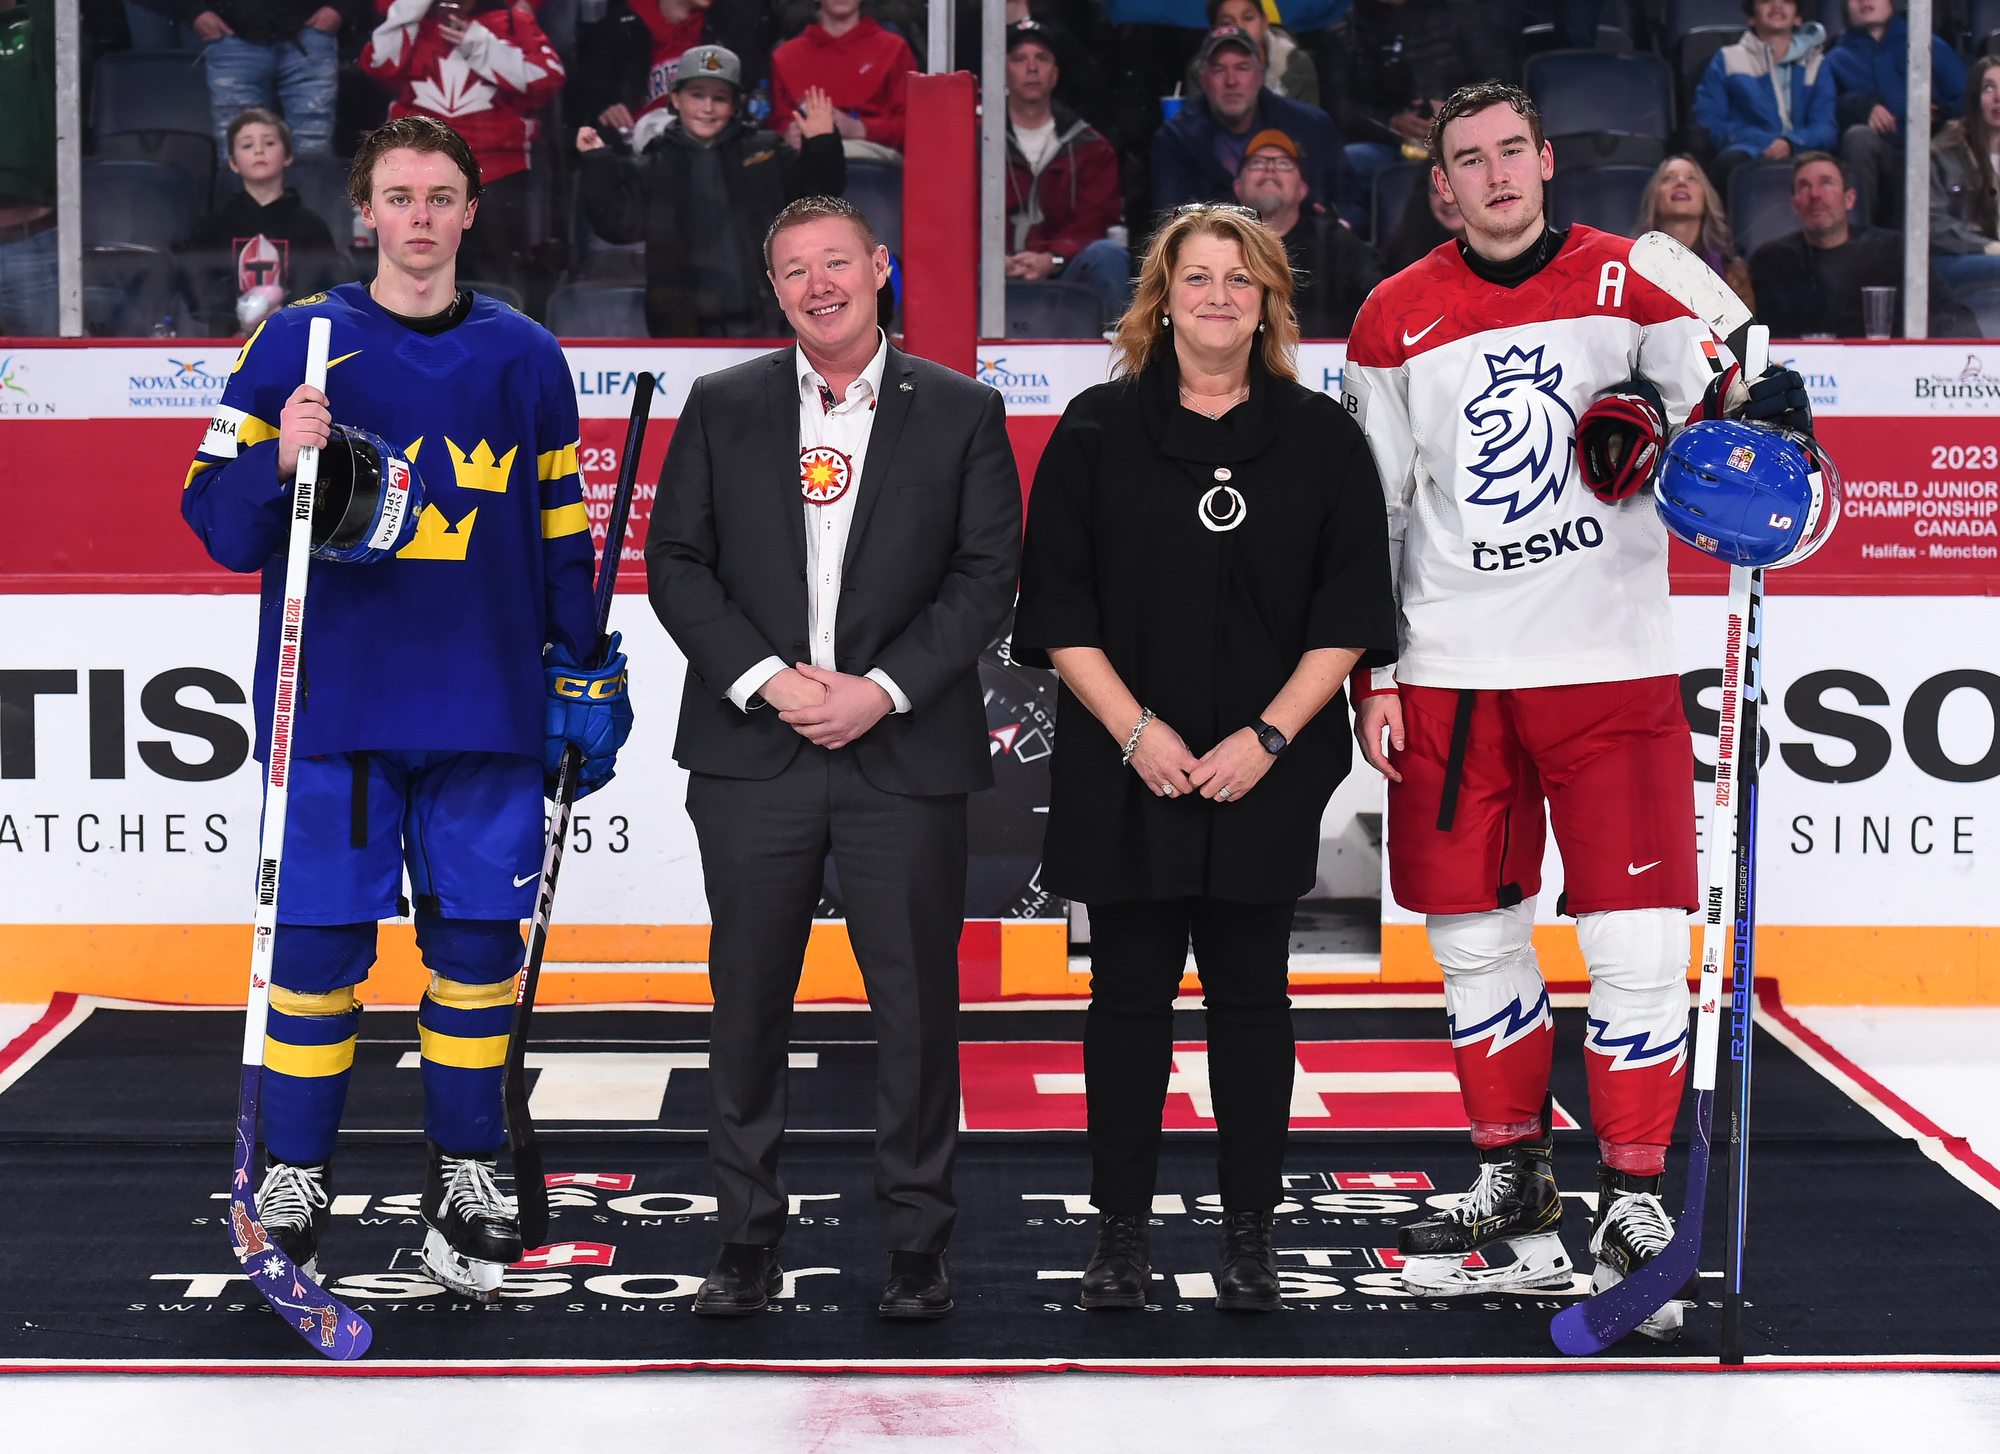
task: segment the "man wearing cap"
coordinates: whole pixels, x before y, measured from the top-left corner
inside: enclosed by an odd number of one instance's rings
[[[1193,201],[1230,201],[1250,137],[1271,128],[1289,134],[1312,161],[1304,173],[1310,203],[1337,209],[1354,223],[1363,220],[1363,193],[1346,159],[1339,131],[1325,111],[1273,94],[1264,84],[1265,66],[1261,48],[1238,27],[1223,25],[1210,30],[1197,56],[1202,94],[1189,100],[1154,135],[1152,150],[1153,204],[1161,212]]]
[[[1107,322],[1123,315],[1130,290],[1130,262],[1127,247],[1106,238],[1107,229],[1121,219],[1122,203],[1117,156],[1109,141],[1052,96],[1061,76],[1056,57],[1060,40],[1054,28],[1030,18],[1010,26],[1006,33],[1008,250],[1005,275],[1011,279],[1036,280],[1056,278],[1093,289],[1105,302]]]
[[[1372,250],[1338,219],[1309,207],[1303,171],[1307,158],[1296,142],[1283,131],[1269,128],[1252,136],[1234,186],[1237,201],[1256,210],[1266,225],[1283,240],[1294,275],[1293,306],[1303,338],[1345,337],[1361,304],[1384,274]]]
[[[845,189],[846,165],[829,98],[818,87],[806,90],[798,115],[802,139],[796,150],[772,132],[757,129],[740,115],[742,72],[738,55],[723,46],[703,45],[686,50],[673,70],[672,110],[642,114],[632,136],[638,157],[619,157],[590,126],[576,136],[586,216],[594,231],[611,243],[646,242],[646,311],[649,334],[655,337],[772,337],[783,333],[784,320],[763,265],[762,244],[769,222],[790,202],[809,195],[838,195]]]

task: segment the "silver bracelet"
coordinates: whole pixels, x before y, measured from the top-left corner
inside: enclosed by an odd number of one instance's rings
[[[1154,718],[1155,714],[1149,709],[1144,709],[1141,716],[1132,731],[1121,753],[1121,766],[1128,766],[1146,727]]]

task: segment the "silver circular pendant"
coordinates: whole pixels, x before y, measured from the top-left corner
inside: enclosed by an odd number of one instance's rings
[[[1226,532],[1236,529],[1247,515],[1247,505],[1243,497],[1233,486],[1217,485],[1204,495],[1198,505],[1197,514],[1204,527],[1213,532]]]

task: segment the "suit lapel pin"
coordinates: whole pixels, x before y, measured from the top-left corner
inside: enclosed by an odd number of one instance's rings
[[[906,392],[914,392],[914,385],[908,382],[904,382],[899,385],[900,390]]]

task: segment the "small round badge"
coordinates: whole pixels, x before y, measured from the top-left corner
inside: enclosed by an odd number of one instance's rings
[[[1198,508],[1198,517],[1205,528],[1213,532],[1226,532],[1237,528],[1247,515],[1247,505],[1242,495],[1231,486],[1217,485],[1201,498]]]
[[[850,458],[840,451],[825,445],[801,448],[800,459],[801,494],[807,502],[819,505],[833,504],[846,493],[851,483],[852,473]]]
[[[1232,471],[1226,467],[1219,467],[1214,470],[1213,477],[1215,480],[1225,482],[1232,479]]]

